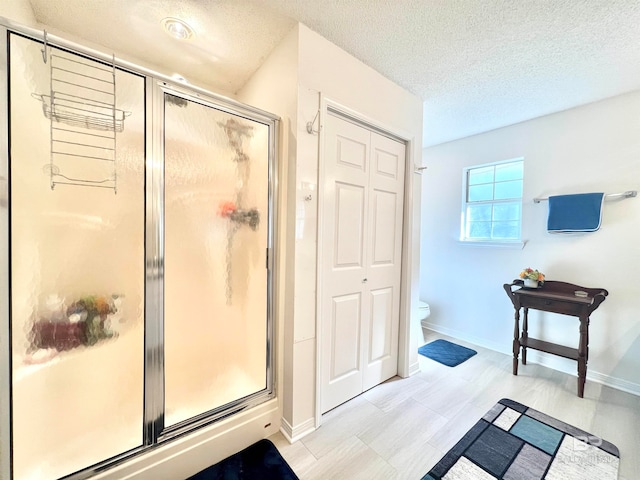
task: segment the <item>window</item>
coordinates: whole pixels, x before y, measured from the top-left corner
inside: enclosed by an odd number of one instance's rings
[[[463,194],[461,236],[461,241],[478,242],[519,242],[521,235],[521,222],[523,179],[523,158],[519,158],[500,162],[465,168],[463,172]]]

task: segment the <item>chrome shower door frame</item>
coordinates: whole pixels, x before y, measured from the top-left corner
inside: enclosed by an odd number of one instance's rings
[[[0,239],[0,275],[4,276],[2,284],[10,285],[9,216],[9,130],[8,121],[9,117],[8,66],[8,30],[0,24],[0,232],[4,232]],[[5,479],[11,478],[11,348],[10,308],[9,304],[10,294],[9,288],[0,288],[0,478]]]
[[[145,224],[144,379],[143,445],[67,476],[67,480],[78,480],[88,478],[150,451],[157,446],[202,427],[275,398],[275,294],[276,276],[275,239],[277,220],[276,204],[277,194],[277,145],[279,118],[270,113],[194,86],[178,84],[170,77],[53,35],[18,24],[0,16],[0,232],[7,232],[0,239],[0,274],[6,282],[7,288],[0,288],[0,479],[13,480],[11,463],[12,433],[11,295],[10,190],[9,102],[8,81],[9,76],[8,39],[11,32],[41,43],[45,41],[49,44],[103,63],[113,64],[116,68],[145,78],[145,183]],[[224,410],[209,412],[168,428],[164,426],[164,159],[163,97],[165,92],[191,100],[269,126],[268,165],[267,293],[266,318],[266,389],[224,406]]]
[[[219,97],[155,78],[147,78],[147,115],[156,126],[146,133],[151,140],[147,145],[150,150],[147,156],[147,193],[146,219],[147,229],[146,244],[147,273],[145,311],[149,317],[156,316],[163,320],[155,325],[146,324],[145,331],[146,350],[145,369],[146,392],[153,392],[153,395],[145,395],[145,430],[147,439],[156,439],[149,444],[163,442],[210,424],[221,418],[251,408],[275,397],[275,352],[273,348],[274,334],[274,288],[275,282],[274,267],[275,263],[274,248],[276,217],[275,205],[277,175],[275,157],[278,120],[269,114],[238,103],[221,102]],[[165,229],[164,192],[165,185],[164,168],[165,151],[164,146],[165,137],[163,115],[165,94],[176,96],[214,109],[269,126],[268,206],[267,259],[267,298],[266,313],[267,345],[266,372],[267,384],[264,390],[227,404],[221,409],[207,412],[174,425],[166,427],[164,416],[164,274],[165,255],[164,234]]]

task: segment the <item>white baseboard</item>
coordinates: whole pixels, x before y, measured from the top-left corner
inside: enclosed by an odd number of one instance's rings
[[[289,443],[293,443],[297,441],[316,430],[314,418],[311,418],[299,425],[294,427],[289,424],[286,419],[282,418],[280,431]]]
[[[409,373],[408,375],[409,377],[420,372],[420,367],[419,362],[415,362],[409,366]]]
[[[437,333],[445,335],[471,343],[475,345],[509,355],[512,355],[511,344],[506,347],[500,343],[496,342],[488,342],[484,339],[470,335],[455,329],[452,329],[424,321],[422,321],[422,326]]]
[[[577,377],[577,365],[575,361],[571,360],[567,360],[544,352],[528,349],[527,354],[527,363],[535,363]],[[586,379],[600,384],[638,396],[640,396],[640,385],[629,381],[597,372],[588,369]]]
[[[422,326],[426,329],[464,341],[511,356],[512,354],[510,343],[507,349],[504,345],[494,342],[489,342],[484,339],[465,334],[465,332],[422,321]],[[549,354],[529,349],[526,362],[539,364],[552,369],[571,375],[577,376],[577,369],[576,362],[568,360]],[[640,397],[640,385],[632,382],[588,369],[587,374],[587,380],[599,383],[609,387],[635,395]]]
[[[634,395],[640,396],[640,385],[628,381],[623,379],[602,374],[598,372],[587,372],[587,379]]]

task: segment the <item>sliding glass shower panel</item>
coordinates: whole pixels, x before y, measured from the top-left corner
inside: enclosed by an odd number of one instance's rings
[[[267,281],[266,254],[268,235],[268,194],[269,126],[185,98],[165,93],[165,339],[165,426],[171,426],[267,389]]]
[[[15,35],[10,34],[10,169],[12,405],[13,468],[15,480],[59,478],[143,445],[143,384],[144,347],[143,330],[145,261],[144,252],[144,141],[144,79],[98,62]]]

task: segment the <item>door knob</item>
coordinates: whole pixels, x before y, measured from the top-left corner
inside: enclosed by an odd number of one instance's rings
[[[368,279],[366,278],[365,277],[362,281],[362,283],[367,283]]]

